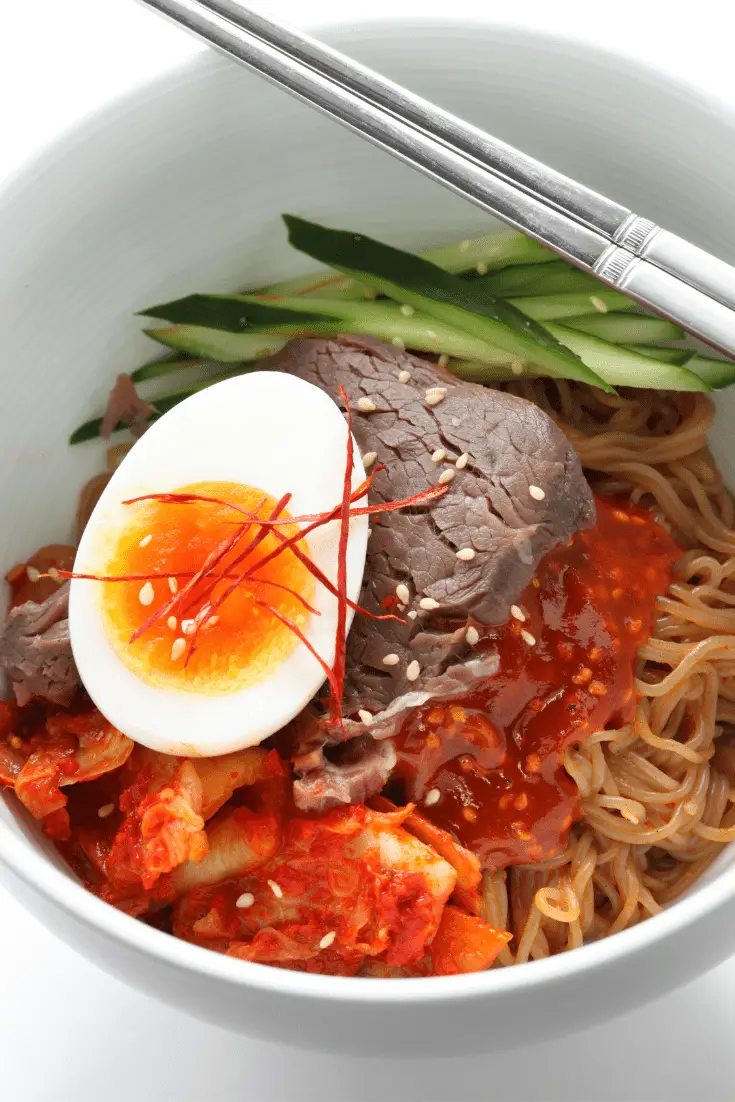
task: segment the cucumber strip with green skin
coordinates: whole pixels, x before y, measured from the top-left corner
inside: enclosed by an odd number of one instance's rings
[[[577,350],[582,351],[582,341],[596,342],[597,348],[587,347],[587,353],[596,370],[613,386],[631,386],[640,388],[686,390],[705,390],[735,382],[735,364],[698,358],[703,370],[698,370],[692,352],[679,349],[650,349],[647,345],[641,350],[606,344],[598,339],[569,331],[570,341],[577,339]],[[508,365],[494,364],[463,360],[450,360],[448,370],[461,378],[485,384],[509,381],[519,378]],[[683,376],[667,376],[665,380],[660,369],[681,367],[679,363],[657,356],[651,356],[651,352],[663,353],[674,352],[688,356],[688,367],[695,363],[694,372],[699,377],[698,382],[691,378],[691,370]],[[523,369],[522,377],[530,380],[543,374],[529,365]]]
[[[187,368],[205,367],[206,361],[193,359],[185,353],[174,352],[157,360],[143,365],[131,373],[131,379],[133,383],[137,383],[160,377]]]
[[[326,297],[332,300],[340,299],[347,300],[373,299],[374,293],[354,280],[336,272],[326,270],[290,279],[266,286],[248,293],[273,296],[279,298],[299,295],[305,298]]]
[[[635,309],[636,303],[620,293],[599,287],[595,295],[575,293],[555,295],[514,297],[506,300],[527,316],[539,321],[567,318],[576,320],[587,315],[595,317],[599,314],[605,315],[607,311],[623,311]]]
[[[476,280],[493,295],[499,297],[548,295],[552,294],[585,293],[594,294],[607,288],[591,274],[584,272],[563,260],[555,260],[544,264],[524,264],[506,268],[493,272]]]
[[[190,325],[179,325],[170,327],[144,330],[145,334],[162,345],[206,360],[235,364],[252,362],[264,359],[279,352],[285,345],[287,338],[258,333],[229,333],[219,330]]]
[[[234,333],[268,330],[272,332],[279,328],[287,329],[294,324],[302,324],[305,313],[312,323],[329,322],[332,318],[307,301],[297,300],[298,307],[296,311],[284,307],[282,302],[265,301],[259,296],[250,296],[209,294],[193,294],[171,302],[157,305],[138,311],[140,315],[163,320],[176,324],[192,324],[211,329],[219,329]]]
[[[528,318],[506,302],[492,298],[473,281],[466,281],[419,257],[388,246],[359,234],[329,229],[286,214],[285,218],[291,245],[314,258],[337,269],[395,300],[431,315],[451,326],[465,331],[523,362],[532,362],[553,376],[577,379],[608,390],[607,385],[575,355],[571,354],[541,325]]]
[[[694,355],[693,351],[683,348],[677,348],[642,344],[638,345],[633,344],[625,346],[628,350],[662,362],[678,365],[685,365],[691,360]]]
[[[510,264],[545,265],[556,261],[555,254],[517,231],[503,230],[495,233],[424,251],[418,255],[445,270],[456,273],[482,270],[501,269]],[[300,295],[338,299],[368,299],[374,297],[374,293],[356,280],[338,273],[324,271],[279,282],[259,289],[256,293],[287,296]]]
[[[711,389],[708,383],[686,367],[662,362],[620,346],[611,344],[595,336],[580,332],[550,321],[547,325],[554,336],[573,350],[594,370],[603,375],[614,386],[628,386],[642,388],[683,391],[707,391]]]
[[[710,388],[717,389],[731,385],[735,382],[735,362],[728,360],[722,360],[694,355],[687,363],[687,369],[694,373],[708,384]]]
[[[322,299],[319,304],[320,316],[315,322],[309,301],[297,298],[283,300],[274,308],[253,296],[235,296],[236,314],[247,313],[252,303],[258,307],[260,315],[265,308],[265,321],[271,308],[275,324],[262,326],[268,332],[284,337],[309,336],[335,337],[341,334],[368,335],[414,350],[494,363],[508,363],[513,356],[489,346],[485,342],[430,315],[390,301],[372,302],[347,302]],[[232,300],[213,295],[213,301],[207,301],[207,296],[191,296],[169,309],[161,307],[156,311],[187,321],[185,326],[177,326],[177,347],[185,347],[186,333],[181,331],[197,326],[192,347],[203,348],[202,342],[206,340],[209,354],[230,361],[232,356],[246,360],[247,344],[241,352],[236,339],[240,334],[226,333],[226,340],[220,343],[217,337],[232,314]],[[290,314],[302,317],[301,323],[284,325],[277,322],[285,310]],[[204,322],[214,320],[222,323],[205,331]],[[221,316],[216,313],[218,303],[222,308]]]
[[[448,272],[455,273],[474,271],[484,274],[489,270],[502,269],[509,265],[532,264],[548,264],[558,259],[555,253],[520,232],[511,230],[501,230],[491,234],[449,245],[422,251],[419,255],[424,259]]]
[[[241,374],[250,369],[246,368],[242,370],[222,372],[199,382],[179,391],[163,395],[150,399],[150,404],[156,409],[156,413],[149,420],[154,421],[187,398],[200,391],[225,379]],[[79,426],[69,437],[69,445],[75,445],[99,437],[103,418],[93,418]],[[120,431],[127,426],[120,424],[114,431]]]
[[[568,327],[599,338],[614,344],[644,344],[680,340],[684,339],[686,335],[682,329],[672,323],[660,318],[638,315],[613,313],[566,318],[564,324]]]

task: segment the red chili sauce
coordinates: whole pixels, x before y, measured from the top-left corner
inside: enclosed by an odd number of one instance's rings
[[[656,596],[666,592],[680,549],[647,511],[611,500],[597,499],[597,524],[546,556],[506,625],[487,629],[477,648],[496,649],[500,660],[498,674],[462,700],[429,705],[414,712],[397,739],[399,761],[395,774],[404,781],[406,799],[419,801],[423,813],[479,856],[483,864],[492,868],[546,860],[563,852],[570,826],[579,816],[579,792],[563,768],[563,749],[598,730],[630,723],[635,710],[634,669],[636,651],[651,633]]]

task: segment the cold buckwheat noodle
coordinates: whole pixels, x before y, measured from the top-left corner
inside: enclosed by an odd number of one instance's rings
[[[507,965],[545,957],[622,930],[655,913],[691,886],[735,834],[735,680],[735,505],[708,450],[707,437],[715,413],[711,401],[702,394],[636,392],[632,395],[612,395],[563,381],[529,380],[510,383],[509,390],[538,404],[556,420],[572,442],[596,491],[627,495],[633,503],[650,505],[684,550],[668,593],[658,599],[654,634],[640,651],[635,675],[639,699],[634,723],[616,730],[602,730],[565,752],[565,767],[580,791],[582,819],[572,830],[566,852],[550,861],[486,874],[484,889],[485,916],[492,925],[513,931],[514,941],[502,950],[497,964]]]

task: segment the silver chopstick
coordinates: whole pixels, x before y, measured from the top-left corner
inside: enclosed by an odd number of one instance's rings
[[[613,243],[667,271],[731,307],[735,307],[735,273],[730,266],[636,213],[545,165],[294,28],[284,26],[258,14],[236,0],[202,0],[208,9],[368,100],[465,154],[493,172],[604,236]]]
[[[735,311],[640,257],[527,190],[500,175],[496,175],[447,142],[439,140],[323,73],[243,28],[240,17],[245,10],[234,4],[239,19],[235,24],[231,13],[215,12],[212,5],[222,6],[225,0],[142,0],[146,5],[162,13],[230,57],[338,121],[400,159],[551,248],[555,252],[679,324],[728,355],[735,357]]]

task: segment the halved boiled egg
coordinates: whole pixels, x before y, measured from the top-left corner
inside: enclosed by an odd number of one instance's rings
[[[286,373],[255,372],[216,384],[188,399],[154,424],[124,459],[101,496],[80,542],[71,585],[69,619],[73,653],[83,684],[100,711],[123,733],[152,749],[176,755],[218,755],[259,743],[297,715],[325,682],[325,670],[312,651],[333,667],[340,601],[319,578],[325,576],[338,591],[339,521],[317,524],[304,519],[329,514],[343,502],[348,435],[346,420],[333,400],[317,387]],[[368,529],[366,515],[351,518],[346,551],[346,598],[357,601],[364,571]],[[365,472],[355,444],[352,489],[364,482]]]

